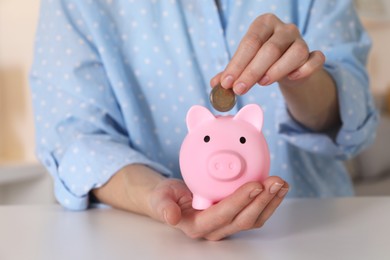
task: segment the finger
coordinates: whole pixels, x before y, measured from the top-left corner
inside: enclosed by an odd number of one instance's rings
[[[156,190],[151,199],[150,206],[154,212],[155,218],[163,222],[165,222],[171,225],[176,225],[180,221],[181,217],[181,207],[187,203],[191,203],[192,199],[191,193],[186,189],[184,184],[182,185],[175,184],[175,181],[168,181]]]
[[[199,213],[194,225],[191,225],[191,230],[184,231],[191,237],[203,237],[213,231],[229,224],[236,216],[244,208],[260,193],[262,192],[263,188],[261,184],[257,182],[251,182],[243,185],[239,188],[231,195],[224,199],[218,203],[203,211]],[[188,227],[188,223],[182,222],[178,224],[181,225],[182,229]]]
[[[262,79],[264,75],[273,64],[277,62],[288,49],[296,40],[299,35],[294,32],[290,32],[284,29],[283,31],[276,33],[263,45],[254,58],[247,66],[239,77],[234,84],[233,89],[236,94],[241,95],[246,93],[254,84]]]
[[[268,178],[264,183],[265,190],[260,194],[244,209],[240,212],[230,224],[222,227],[206,235],[205,238],[209,240],[219,240],[223,238],[243,230],[247,230],[256,227],[257,222],[259,217],[265,209],[269,206],[270,202],[274,199],[275,195],[279,192],[281,187],[283,186],[284,182],[281,178],[274,176]]]
[[[258,83],[261,85],[268,85],[285,77],[290,73],[298,69],[308,61],[309,57],[309,51],[307,45],[303,39],[300,38],[295,41],[281,57],[269,68],[265,75]]]
[[[212,88],[216,86],[217,84],[221,82],[221,80],[222,72],[219,73],[210,80],[210,85]]]
[[[259,228],[263,226],[268,219],[272,216],[275,211],[279,206],[288,192],[289,191],[289,187],[288,183],[285,182],[284,184],[269,203],[266,208],[262,211],[255,224],[254,223],[254,228]]]
[[[292,72],[288,75],[288,79],[291,80],[297,80],[305,78],[311,75],[315,72],[322,68],[325,61],[325,55],[320,51],[314,51],[309,54],[309,57],[306,62],[300,67],[296,70]]]
[[[175,225],[180,221],[181,217],[181,210],[177,203],[176,204],[176,199],[172,193],[171,191],[167,192],[164,192],[159,195],[158,199],[155,199],[151,205],[151,206],[154,210],[158,220],[159,220],[166,223],[171,225]]]
[[[247,32],[241,41],[236,51],[231,60],[224,71],[221,77],[221,85],[225,88],[231,88],[234,82],[244,70],[251,61],[263,44],[270,38],[274,31],[275,24],[282,22],[274,16],[270,15],[262,15],[255,20],[249,28]]]
[[[160,203],[162,203],[161,207],[162,209],[160,214],[162,219],[168,224],[174,226],[178,224],[181,218],[181,210],[179,206],[172,200],[165,200]]]

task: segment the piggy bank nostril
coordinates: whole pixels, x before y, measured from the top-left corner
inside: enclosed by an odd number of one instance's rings
[[[219,163],[215,163],[214,168],[217,170],[221,169],[220,168],[220,164]]]
[[[228,165],[230,170],[234,169],[234,165],[235,167],[234,163],[229,163],[229,165]]]

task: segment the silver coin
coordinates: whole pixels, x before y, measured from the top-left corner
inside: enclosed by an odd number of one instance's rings
[[[213,107],[217,110],[221,112],[225,112],[231,110],[234,106],[236,103],[236,96],[232,89],[225,89],[219,84],[215,86],[212,90],[210,94],[210,101]]]

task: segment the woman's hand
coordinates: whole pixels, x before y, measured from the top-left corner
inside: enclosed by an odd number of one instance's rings
[[[288,184],[278,177],[273,176],[266,179],[263,184],[255,182],[248,183],[239,188],[230,196],[207,209],[202,211],[196,210],[192,208],[192,197],[191,193],[182,181],[174,179],[167,179],[161,182],[152,190],[149,199],[151,212],[151,217],[167,223],[180,229],[188,236],[192,238],[203,238],[209,240],[220,240],[239,231],[262,227],[280,204],[288,190]]]
[[[304,79],[321,69],[325,59],[324,55],[319,51],[314,51],[310,52],[297,27],[293,24],[287,24],[283,22],[273,14],[265,14],[256,18],[241,41],[236,52],[224,71],[215,76],[211,81],[211,85],[215,86],[219,81],[224,88],[229,88],[233,87],[234,92],[239,95],[245,94],[256,82],[262,85],[268,85],[274,82],[278,82],[284,85],[293,84],[294,81]]]
[[[192,194],[183,181],[175,179],[167,179],[147,166],[134,164],[125,167],[112,177],[107,184],[92,191],[99,201],[117,208],[136,213],[146,215],[180,229],[188,236],[194,238],[202,238],[210,240],[219,240],[240,231],[261,227],[269,218],[280,204],[288,190],[289,185],[280,178],[275,176],[269,177],[261,184],[257,182],[251,182],[242,186],[231,195],[218,203],[203,211],[192,209]]]
[[[256,83],[267,85],[278,82],[290,114],[296,121],[313,131],[324,132],[338,130],[341,125],[336,85],[332,78],[323,67],[325,60],[324,54],[318,50],[310,52],[296,25],[284,23],[273,14],[265,14],[256,18],[241,41],[236,52],[224,71],[216,75],[210,82],[211,86],[215,86],[220,82],[225,89],[232,88],[235,93],[239,95],[245,94]]]

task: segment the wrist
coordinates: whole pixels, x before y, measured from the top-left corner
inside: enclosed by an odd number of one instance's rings
[[[92,190],[93,195],[101,202],[116,208],[144,215],[150,215],[151,209],[148,200],[149,195],[157,184],[162,181],[164,177],[152,169],[144,165],[135,164],[126,166],[113,175],[111,179],[106,184],[99,188]]]
[[[139,214],[150,216],[153,214],[149,201],[150,201],[150,196],[157,185],[165,179],[162,175],[150,168],[144,165],[136,164],[134,165],[130,165],[124,168],[123,180],[125,185],[125,190],[128,202],[131,207],[131,211],[135,212]]]
[[[323,69],[321,69],[307,78],[298,80],[293,82],[288,80],[286,80],[280,83],[280,89],[286,102],[287,107],[290,113],[295,120],[306,127],[314,131],[324,131],[338,127],[341,123],[340,122],[338,100],[336,86],[331,76]]]

